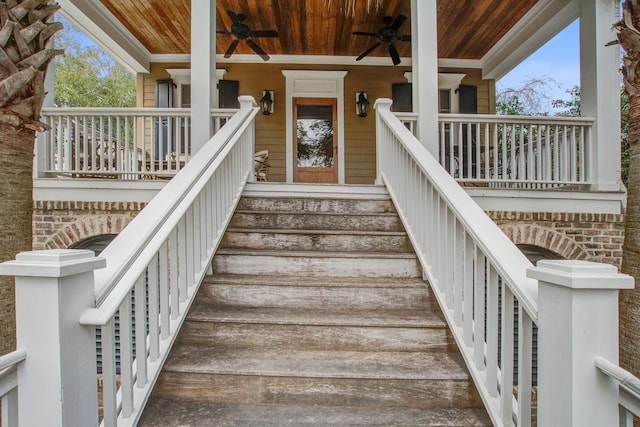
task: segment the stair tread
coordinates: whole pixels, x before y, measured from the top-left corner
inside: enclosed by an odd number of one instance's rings
[[[286,210],[268,210],[238,209],[233,213],[240,214],[251,214],[280,215],[307,215],[330,216],[379,216],[396,217],[399,215],[395,212],[364,212],[356,211],[352,212],[346,211],[335,212],[327,211],[308,211]]]
[[[256,426],[269,427],[293,425],[298,426],[317,426],[322,425],[351,426],[387,426],[391,425],[441,427],[487,427],[492,425],[483,408],[434,408],[424,409],[397,407],[383,408],[338,406],[321,406],[313,404],[284,405],[280,404],[242,405],[219,404],[170,398],[152,399],[139,424],[140,427],[167,426],[167,420],[172,420],[171,425],[190,426],[235,426],[240,425],[250,427]]]
[[[207,304],[200,304],[196,302],[192,307],[188,316],[187,321],[232,323],[289,324],[312,326],[349,326],[399,328],[445,328],[446,324],[441,314],[430,311],[406,310],[351,310],[347,311],[320,309],[255,308],[251,307],[243,308],[238,307],[214,306]]]
[[[266,256],[289,257],[303,258],[306,257],[318,258],[322,257],[327,258],[376,258],[399,259],[416,259],[415,253],[411,252],[359,252],[337,251],[300,250],[296,251],[284,250],[260,249],[220,248],[215,255],[247,255]]]
[[[227,232],[242,233],[295,234],[302,235],[310,234],[325,235],[346,235],[369,236],[373,235],[378,236],[406,236],[406,232],[402,231],[370,230],[338,230],[316,229],[292,229],[270,228],[260,228],[238,227],[230,227],[226,230]]]
[[[291,286],[324,287],[389,288],[422,288],[430,294],[431,290],[428,284],[422,278],[386,277],[350,277],[279,275],[249,274],[238,274],[216,273],[205,277],[203,284],[229,284],[263,286]]]
[[[264,349],[252,347],[235,348],[226,346],[183,344],[179,344],[172,349],[164,369],[169,372],[187,372],[208,374],[249,375],[265,376],[341,378],[453,380],[469,380],[469,376],[461,356],[456,353],[437,352],[359,351],[280,349]]]

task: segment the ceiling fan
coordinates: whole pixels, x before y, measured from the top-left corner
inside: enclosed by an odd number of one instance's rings
[[[356,31],[351,34],[376,37],[380,40],[365,51],[355,59],[356,61],[360,61],[383,43],[387,43],[387,49],[392,59],[394,65],[398,65],[401,61],[397,50],[394,44],[394,41],[400,41],[407,42],[411,41],[411,35],[400,35],[396,32],[408,18],[404,15],[398,15],[394,22],[392,16],[387,16],[383,18],[384,27],[380,28],[377,33]]]
[[[232,21],[231,31],[217,31],[217,33],[235,36],[235,38],[231,43],[224,55],[225,58],[229,58],[233,54],[241,40],[245,40],[248,46],[260,56],[264,61],[268,61],[270,58],[260,46],[251,39],[255,38],[266,37],[274,38],[279,36],[277,31],[273,30],[253,30],[242,21],[246,21],[246,15],[241,13],[237,14],[231,11],[227,11]]]

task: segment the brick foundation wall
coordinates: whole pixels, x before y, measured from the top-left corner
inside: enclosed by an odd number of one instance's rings
[[[515,244],[527,244],[542,247],[552,251],[568,259],[575,259],[606,263],[614,265],[619,268],[621,264],[624,235],[624,215],[618,214],[552,213],[520,212],[491,211],[487,213]]]
[[[34,250],[67,248],[89,237],[105,234],[117,234],[122,231],[129,222],[146,206],[146,202],[84,202],[62,201],[34,201],[33,230],[33,246]]]

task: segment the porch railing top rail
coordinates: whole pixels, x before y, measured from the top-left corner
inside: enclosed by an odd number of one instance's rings
[[[628,411],[632,413],[636,416],[640,417],[640,379],[616,364],[602,357],[596,357],[595,364],[598,369],[606,375],[612,378],[620,384],[620,405]],[[627,424],[620,424],[626,426]]]
[[[203,149],[208,151],[208,156],[195,156],[185,166],[137,216],[125,230],[119,234],[100,255],[107,260],[107,267],[95,272],[96,309],[87,309],[81,319],[81,324],[104,325],[114,316],[123,300],[128,294],[138,278],[144,271],[192,202],[206,184],[206,179],[202,179],[204,175],[218,159],[218,154],[238,135],[243,132],[257,113],[257,108],[252,107],[240,109]],[[243,101],[254,103],[253,98],[249,97]],[[125,286],[117,286],[120,282]]]
[[[123,108],[101,107],[48,107],[42,109],[42,116],[70,115],[74,114],[81,115],[93,115],[116,116],[138,116],[143,115],[166,116],[188,116],[191,112],[191,108],[166,108],[144,107],[129,107]],[[238,111],[238,109],[218,109],[211,109],[211,113],[222,114],[227,114],[231,115]]]
[[[440,121],[445,120],[451,122],[466,122],[509,123],[554,124],[577,125],[589,125],[595,122],[595,118],[585,117],[544,116],[507,115],[489,114],[471,114],[449,113],[440,113],[438,117]],[[418,117],[418,113],[408,112],[394,112],[394,115],[402,121],[416,121]]]

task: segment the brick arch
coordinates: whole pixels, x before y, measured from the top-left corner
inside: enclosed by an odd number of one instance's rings
[[[58,230],[45,244],[45,249],[65,249],[87,238],[104,234],[119,234],[128,224],[134,218],[129,214],[109,214],[107,215],[89,215],[81,217],[74,221],[67,224]]]
[[[514,244],[525,244],[532,245],[547,249],[556,253],[566,259],[581,260],[589,260],[589,253],[578,243],[565,235],[544,227],[538,226],[534,224],[503,224],[499,226],[505,234],[509,237]]]

